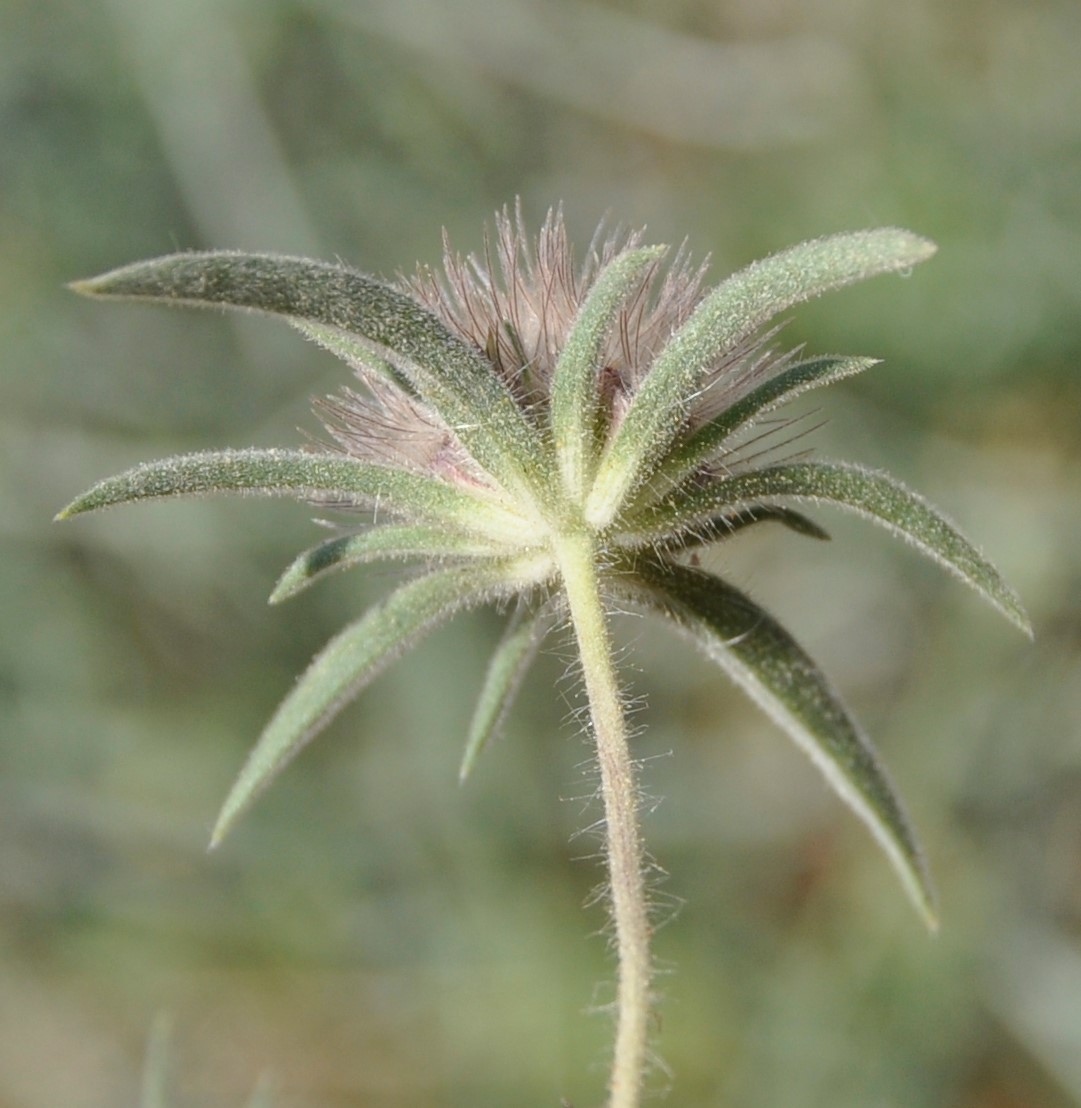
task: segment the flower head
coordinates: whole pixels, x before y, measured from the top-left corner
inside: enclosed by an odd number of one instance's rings
[[[461,257],[445,238],[443,273],[423,266],[405,286],[466,343],[483,351],[524,407],[547,405],[556,368],[581,309],[598,276],[620,255],[641,248],[642,232],[605,233],[602,225],[581,262],[575,258],[560,209],[550,211],[534,243],[530,238],[519,208],[513,218],[507,210],[497,215],[482,256]],[[687,319],[698,303],[705,266],[692,267],[685,252],[681,252],[670,267],[661,268],[659,250],[655,261],[645,266],[622,296],[599,351],[599,390],[617,420],[623,403],[644,376],[656,351]]]
[[[763,419],[787,400],[873,365],[870,359],[775,352],[775,316],[802,300],[876,274],[905,270],[933,254],[932,243],[892,228],[843,234],[803,244],[751,265],[707,292],[683,249],[665,266],[665,249],[643,246],[640,233],[597,237],[581,262],[573,257],[560,212],[552,212],[532,243],[518,214],[502,213],[481,257],[460,257],[447,246],[443,266],[390,286],[343,266],[282,257],[228,253],[182,254],[129,266],[75,287],[88,295],[234,307],[279,315],[353,366],[359,385],[316,403],[330,442],[307,450],[242,450],[192,454],[143,465],[94,486],[60,514],[65,516],[137,499],[216,492],[285,495],[343,510],[349,526],[296,559],[271,595],[282,601],[331,571],[380,559],[413,560],[419,571],[327,645],[282,703],[252,751],[218,818],[214,843],[303,745],[387,664],[448,616],[465,607],[518,598],[485,679],[461,764],[463,777],[504,717],[527,666],[557,619],[566,617],[574,631],[597,752],[605,819],[610,903],[619,955],[618,1022],[609,1088],[612,1108],[637,1106],[647,1057],[651,966],[636,783],[607,625],[610,608],[630,605],[668,620],[747,691],[813,760],[877,838],[927,922],[935,924],[934,896],[915,837],[874,751],[814,662],[775,619],[737,588],[696,565],[695,550],[771,520],[813,539],[827,536],[801,509],[805,503],[834,505],[886,526],[974,587],[1022,629],[1029,630],[1021,604],[990,563],[933,507],[888,476],[847,464],[777,457],[775,431]]]
[[[881,472],[742,447],[767,414],[803,392],[868,368],[871,359],[775,351],[777,314],[805,299],[876,274],[906,270],[933,254],[933,244],[902,230],[853,232],[809,242],[753,264],[710,291],[684,249],[666,265],[664,248],[644,246],[641,232],[597,236],[581,261],[572,252],[560,211],[550,213],[535,241],[528,238],[520,212],[499,215],[480,255],[461,257],[447,243],[443,266],[388,285],[342,266],[283,257],[229,253],[183,254],[132,265],[74,287],[93,296],[232,306],[281,316],[352,366],[359,385],[316,403],[330,443],[305,450],[245,450],[194,454],[147,464],[94,486],[65,510],[63,516],[136,499],[217,492],[287,495],[349,511],[345,530],[300,556],[285,572],[271,599],[285,599],[331,571],[379,559],[414,560],[420,571],[328,645],[283,703],[260,739],[222,811],[215,842],[287,761],[388,662],[454,612],[469,605],[520,598],[488,674],[467,746],[463,773],[501,720],[528,663],[561,610],[570,610],[584,656],[592,650],[575,615],[575,595],[587,576],[602,604],[630,604],[668,619],[733,677],[804,748],[879,839],[925,916],[934,912],[923,862],[899,804],[868,743],[816,666],[774,618],[736,588],[693,564],[690,551],[770,520],[813,538],[826,536],[800,506],[824,503],[858,513],[891,529],[969,583],[1022,628],[1029,626],[1017,599],[987,560],[924,500]]]

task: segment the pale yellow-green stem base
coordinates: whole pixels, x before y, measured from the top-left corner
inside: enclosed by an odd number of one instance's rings
[[[650,933],[643,869],[643,856],[638,819],[638,795],[629,751],[623,709],[616,678],[606,618],[600,594],[594,546],[588,534],[561,536],[554,545],[566,588],[571,620],[579,646],[599,765],[606,831],[606,846],[611,907],[619,963],[615,1045],[609,1085],[609,1108],[638,1108],[645,1069],[651,1001]]]

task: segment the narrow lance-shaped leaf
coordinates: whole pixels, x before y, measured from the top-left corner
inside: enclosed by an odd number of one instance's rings
[[[461,557],[491,556],[499,552],[498,548],[472,535],[465,534],[457,535],[443,527],[385,524],[357,533],[336,536],[302,553],[283,573],[269,599],[270,603],[278,603],[296,594],[327,574],[371,561],[415,557],[438,559]]]
[[[145,463],[96,484],[61,511],[56,519],[65,519],[81,513],[141,500],[226,493],[265,496],[288,496],[356,506],[380,505],[414,519],[426,519],[477,535],[511,537],[521,532],[522,520],[493,503],[442,481],[390,467],[362,462],[347,456],[278,449],[254,449],[195,453]]]
[[[671,486],[718,453],[735,433],[762,415],[814,388],[824,386],[865,370],[878,363],[877,359],[852,357],[824,356],[795,363],[759,385],[729,406],[717,417],[699,428],[684,441],[676,444],[661,465],[651,483],[653,487]]]
[[[385,356],[386,348],[371,342],[367,342],[337,327],[289,317],[290,324],[303,335],[340,359],[356,371],[366,381],[370,376],[387,381],[409,395],[415,395],[413,387],[391,359]]]
[[[242,812],[312,737],[373,678],[427,632],[459,610],[521,587],[521,578],[506,561],[434,571],[403,586],[339,634],[317,656],[276,711],[249,756],[220,813],[212,835],[211,848],[219,844]]]
[[[727,279],[709,294],[656,358],[602,460],[587,509],[589,520],[600,526],[612,521],[628,493],[649,475],[652,467],[666,452],[682,425],[688,400],[698,386],[705,368],[785,309],[826,292],[878,274],[906,270],[933,255],[935,244],[901,229],[889,228],[836,235],[811,241],[756,262]]]
[[[274,314],[292,321],[336,329],[396,352],[402,360],[400,368],[458,437],[465,449],[510,492],[537,491],[537,478],[546,464],[541,443],[506,387],[488,364],[414,299],[373,278],[345,266],[283,256],[226,252],[176,254],[130,265],[70,286],[80,293],[100,297],[155,300],[198,306],[226,306]],[[349,345],[343,334],[338,353]]]
[[[595,424],[598,409],[600,357],[619,311],[641,280],[644,272],[664,254],[665,247],[650,247],[625,252],[611,261],[598,276],[579,311],[555,369],[551,390],[551,421],[556,450],[566,486],[576,501],[582,497],[593,469],[598,440]]]
[[[522,608],[516,609],[501,640],[490,661],[470,726],[459,772],[459,782],[465,782],[486,745],[502,727],[523,679],[534,659],[542,641],[551,628],[554,616],[550,606],[544,605],[537,612],[528,613]]]
[[[792,499],[827,503],[856,513],[888,528],[971,586],[1029,636],[1032,627],[1018,597],[984,555],[960,533],[956,526],[925,500],[888,475],[845,463],[805,462],[767,467],[719,480],[704,488],[677,493],[636,520],[644,539],[650,532],[662,536],[681,526],[689,529],[721,511],[730,512],[751,504]]]
[[[909,896],[930,928],[937,928],[935,898],[923,856],[894,789],[870,745],[812,659],[770,615],[742,593],[714,576],[688,567],[671,564],[640,563],[634,572],[619,578],[617,584],[633,600],[676,620],[683,632],[716,663],[804,750],[840,797],[864,820],[896,869]]]
[[[626,536],[623,544],[630,548],[641,545],[651,548],[661,547],[669,551],[689,550],[719,542],[730,538],[749,527],[763,523],[779,523],[795,533],[821,541],[829,541],[830,534],[808,517],[794,510],[774,505],[755,505],[738,511],[724,513],[700,524],[667,542],[651,538],[643,543],[637,532]]]

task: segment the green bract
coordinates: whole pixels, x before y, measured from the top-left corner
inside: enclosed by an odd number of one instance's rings
[[[812,241],[753,264],[708,292],[682,252],[665,268],[662,248],[643,247],[637,234],[600,242],[576,264],[559,213],[550,215],[536,242],[505,212],[482,259],[446,254],[443,272],[421,271],[413,280],[387,285],[346,267],[270,255],[192,252],[139,263],[73,286],[90,296],[233,307],[280,316],[351,365],[361,387],[317,402],[332,444],[318,450],[253,450],[195,454],[143,465],[96,485],[66,508],[61,517],[143,498],[222,493],[292,496],[352,518],[340,534],[302,554],[284,573],[271,598],[282,601],[329,572],[381,559],[411,561],[419,567],[395,592],[335,638],[315,660],[270,721],[229,795],[213,833],[216,844],[255,797],[313,735],[387,664],[457,610],[490,602],[516,601],[486,678],[462,762],[463,778],[504,717],[523,675],[549,630],[569,618],[578,646],[600,762],[612,904],[621,959],[617,1046],[610,1087],[612,1105],[636,1104],[644,1066],[650,966],[634,782],[607,628],[607,612],[630,605],[671,621],[750,695],[804,750],[879,841],[926,922],[935,925],[934,899],[924,861],[900,803],[872,748],[816,665],[777,621],[741,592],[692,563],[694,551],[760,522],[779,522],[811,538],[827,536],[794,505],[832,504],[882,524],[962,578],[1027,633],[1029,625],[1018,599],[991,564],[934,507],[887,476],[850,465],[764,458],[762,434],[750,445],[755,422],[795,395],[869,368],[871,359],[830,356],[803,360],[772,349],[777,314],[810,297],[879,274],[903,272],[934,254],[933,243],[897,229],[861,231]]]

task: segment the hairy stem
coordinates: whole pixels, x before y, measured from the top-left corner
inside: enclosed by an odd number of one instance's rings
[[[615,1046],[609,1084],[609,1108],[635,1108],[639,1103],[645,1066],[651,998],[650,933],[643,872],[643,856],[638,820],[638,797],[605,615],[600,595],[593,542],[585,534],[561,537],[556,548],[567,592],[571,618],[580,652],[600,772],[606,831],[606,847],[612,916],[615,928],[618,962],[617,1021]]]

